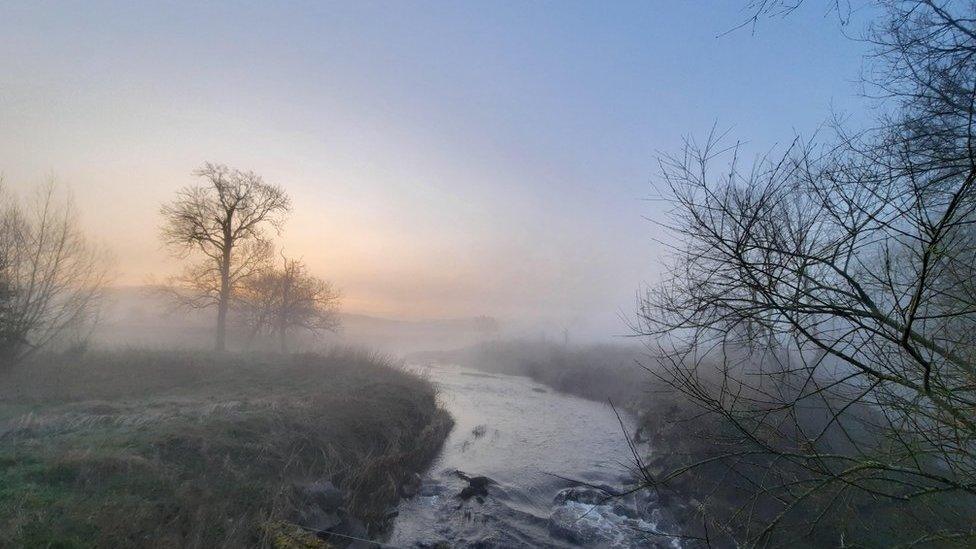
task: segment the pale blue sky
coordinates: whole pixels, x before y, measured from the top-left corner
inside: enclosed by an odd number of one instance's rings
[[[16,190],[53,174],[73,189],[90,232],[115,250],[120,283],[137,283],[174,268],[156,239],[158,205],[193,179],[188,174],[206,159],[254,170],[291,191],[296,207],[282,240],[287,252],[304,257],[315,271],[344,287],[347,310],[409,318],[493,314],[507,321],[530,320],[600,336],[626,332],[616,314],[630,311],[638,284],[653,280],[661,261],[657,229],[641,217],[659,214],[649,202],[657,151],[676,151],[684,135],[701,136],[716,122],[759,151],[816,129],[835,110],[864,110],[855,85],[864,47],[843,37],[837,18],[818,2],[809,2],[789,17],[720,36],[745,18],[746,0],[716,2],[281,2],[269,7],[256,3],[4,2],[0,8],[0,170]]]

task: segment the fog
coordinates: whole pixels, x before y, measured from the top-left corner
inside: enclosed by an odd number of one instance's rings
[[[190,173],[206,160],[253,171],[286,189],[296,205],[279,240],[280,247],[343,290],[343,311],[396,320],[435,320],[492,315],[514,332],[560,336],[566,328],[579,340],[606,340],[629,332],[621,317],[633,314],[636,288],[659,275],[664,231],[645,220],[660,211],[650,182],[657,169],[655,153],[674,149],[688,133],[699,134],[717,122],[746,136],[758,152],[790,138],[795,128],[811,128],[856,102],[849,89],[860,62],[859,48],[841,39],[841,29],[812,6],[776,25],[716,38],[744,15],[743,7],[651,9],[638,3],[601,7],[574,2],[555,11],[541,6],[506,6],[491,10],[435,2],[420,16],[399,3],[298,5],[289,9],[180,5],[148,7],[98,3],[60,7],[7,3],[0,18],[4,54],[0,60],[0,169],[8,186],[23,191],[53,175],[74,193],[85,229],[114,253],[114,285],[136,286],[164,280],[180,269],[159,243],[159,208],[177,189],[195,182]],[[758,80],[775,83],[755,101],[741,101]]]
[[[504,329],[489,317],[466,317],[429,320],[400,320],[354,313],[339,312],[340,327],[336,332],[294,333],[289,349],[299,352],[313,352],[336,346],[370,349],[394,356],[401,356],[422,351],[455,349],[501,338],[522,337],[549,337],[535,325],[522,330]],[[184,349],[209,350],[214,346],[214,314],[212,310],[187,310],[177,307],[168,299],[143,286],[111,288],[105,293],[91,337],[91,344],[97,347],[116,348]],[[270,337],[253,339],[246,327],[232,321],[229,336],[230,348],[239,351],[266,351],[277,347]]]
[[[373,0],[262,2],[58,2],[0,1],[0,547],[257,548],[267,549],[460,548],[971,547],[976,537],[976,3],[948,0],[739,0],[730,2]]]

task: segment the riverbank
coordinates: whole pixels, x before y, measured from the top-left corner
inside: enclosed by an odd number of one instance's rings
[[[124,351],[36,361],[0,375],[0,546],[117,547],[323,547],[327,531],[359,537],[383,530],[405,484],[435,458],[453,422],[437,404],[434,385],[383,358],[363,352],[339,351],[324,355],[212,355],[203,353]]]
[[[585,346],[561,345],[539,340],[511,340],[489,342],[454,350],[417,353],[408,356],[409,360],[419,363],[457,364],[485,371],[525,376],[562,392],[601,402],[612,401],[615,406],[625,408],[638,415],[647,407],[649,394],[655,393],[653,378],[641,365],[647,358],[642,347],[638,345],[621,345],[599,344]]]
[[[806,514],[794,511],[776,498],[777,492],[760,487],[773,473],[779,478],[804,479],[804,470],[794,464],[775,461],[758,446],[743,446],[741,434],[726,418],[705,411],[683,395],[661,383],[646,369],[655,363],[640,347],[604,345],[580,347],[525,340],[493,342],[454,351],[411,356],[412,361],[457,364],[485,371],[521,375],[559,391],[602,402],[609,401],[636,416],[636,427],[625,434],[648,450],[640,459],[645,475],[635,475],[635,481],[645,485],[655,496],[654,504],[667,511],[665,519],[657,523],[657,531],[679,537],[684,547],[729,547],[748,544],[772,519],[780,522],[772,544],[797,547],[837,546],[838,540],[852,540],[870,547],[890,547],[922,536],[921,524],[954,527],[971,523],[972,510],[962,502],[935,494],[926,501],[905,503],[858,493],[845,494],[841,502],[822,501],[836,494],[814,494],[804,500],[812,509],[821,504],[830,512]],[[842,435],[856,434],[861,445],[872,441],[849,427]],[[826,440],[841,452],[843,440],[835,436]],[[943,546],[963,547],[946,540]],[[617,430],[617,436],[623,440],[625,433]]]

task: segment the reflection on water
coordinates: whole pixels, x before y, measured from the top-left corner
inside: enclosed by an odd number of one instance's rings
[[[442,544],[453,547],[562,547],[573,546],[624,547],[673,546],[674,540],[645,533],[654,530],[660,514],[649,494],[609,500],[600,492],[580,485],[571,478],[587,484],[619,488],[629,483],[630,454],[616,416],[607,405],[551,391],[524,377],[489,374],[457,367],[439,366],[430,368],[430,376],[440,388],[443,402],[457,422],[440,456],[425,477],[417,497],[401,502],[400,511],[387,543],[400,547],[432,547]],[[458,497],[464,488],[475,485],[457,475],[458,470],[471,477],[488,476],[487,496]]]

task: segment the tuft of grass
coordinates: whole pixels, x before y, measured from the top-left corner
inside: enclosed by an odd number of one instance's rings
[[[399,488],[410,474],[425,467],[436,454],[452,422],[438,405],[433,384],[405,371],[383,357],[359,351],[339,350],[323,355],[222,355],[128,350],[123,352],[92,353],[76,360],[38,359],[0,377],[0,546],[47,547],[312,547],[321,541],[294,525],[305,502],[298,484],[328,478],[346,493],[346,510],[376,531],[382,528],[386,509],[397,500]]]

